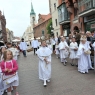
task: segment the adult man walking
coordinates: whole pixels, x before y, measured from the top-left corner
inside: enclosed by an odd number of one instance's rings
[[[27,44],[22,37],[22,42],[20,42],[20,48],[22,51],[25,58],[26,56],[26,54]]]
[[[31,45],[34,50],[34,56],[35,54],[35,50],[36,52],[39,46],[39,43],[37,39],[36,38],[35,36],[33,41],[31,41]]]

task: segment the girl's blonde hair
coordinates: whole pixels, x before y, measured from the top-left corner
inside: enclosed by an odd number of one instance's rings
[[[14,59],[13,58],[13,54],[12,51],[8,50],[4,51],[3,57],[5,62],[7,58],[7,52],[10,52],[12,56],[12,58],[10,60]]]

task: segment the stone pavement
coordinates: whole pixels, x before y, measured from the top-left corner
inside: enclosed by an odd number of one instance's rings
[[[47,87],[43,87],[43,83],[42,81],[38,79],[38,59],[36,55],[32,55],[34,54],[31,52],[29,53],[28,53],[26,58],[22,56],[22,53],[21,56],[20,56],[18,61],[19,67],[19,72],[20,84],[18,88],[18,91],[20,95],[95,95],[95,72],[92,70],[89,71],[89,74],[82,74],[77,71],[77,67],[73,66],[71,66],[68,62],[68,65],[67,66],[63,66],[63,64],[59,62],[61,61],[58,59],[53,55],[52,60],[52,76],[51,81],[52,82],[48,83]],[[69,61],[70,63],[70,60]]]

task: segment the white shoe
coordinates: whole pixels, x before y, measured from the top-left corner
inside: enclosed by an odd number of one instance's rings
[[[44,87],[46,87],[47,86],[46,81],[45,79],[44,81]]]
[[[47,80],[48,84],[50,81],[51,80]]]

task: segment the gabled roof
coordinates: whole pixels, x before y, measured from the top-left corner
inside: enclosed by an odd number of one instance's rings
[[[51,15],[50,13],[46,15],[40,14],[39,13],[41,19],[42,17],[43,21],[42,23],[37,23],[39,24],[34,25],[34,28],[40,25],[53,17]]]

